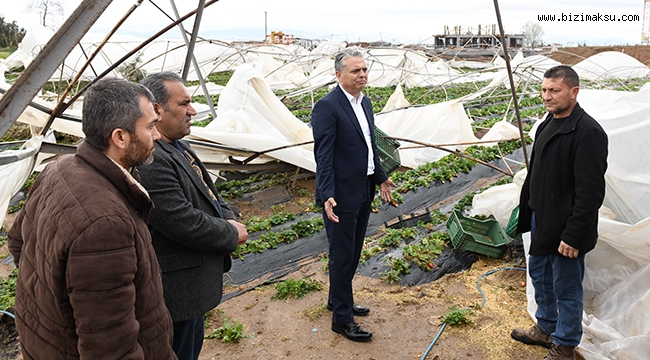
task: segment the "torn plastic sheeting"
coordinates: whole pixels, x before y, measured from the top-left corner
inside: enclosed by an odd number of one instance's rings
[[[375,119],[376,126],[392,137],[410,139],[431,144],[436,144],[473,142],[478,140],[474,135],[469,118],[460,102],[453,100],[441,103],[395,110],[385,113],[376,114]],[[414,168],[421,164],[438,160],[449,153],[433,148],[406,148],[414,145],[404,141],[399,151],[402,165],[407,167]],[[461,149],[461,146],[450,147],[450,149]]]
[[[204,128],[193,128],[191,137],[203,139],[234,147],[239,147],[243,144],[252,151],[259,152],[280,147],[312,141],[313,137],[311,127],[299,120],[284,106],[261,76],[257,70],[250,65],[243,65],[237,69],[221,94],[217,110],[218,117]],[[271,152],[266,155],[311,171],[315,172],[315,163],[313,155],[313,145],[306,145],[293,147]]]
[[[44,138],[43,135],[29,139],[20,150],[8,150],[0,153],[0,159],[5,158],[13,161],[7,162],[0,161],[0,190],[0,224],[3,224],[11,198],[21,189],[26,180],[29,176],[37,160],[35,155],[37,154]]]

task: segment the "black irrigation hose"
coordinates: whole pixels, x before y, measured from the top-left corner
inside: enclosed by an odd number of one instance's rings
[[[514,267],[504,267],[502,268],[496,269],[489,271],[481,276],[479,278],[476,282],[478,290],[482,297],[482,303],[481,307],[484,307],[486,300],[485,296],[480,286],[480,280],[487,276],[503,270],[521,270],[526,271],[526,268]],[[439,338],[446,327],[447,323],[445,321],[439,331],[426,350],[420,360],[425,360],[432,348]]]

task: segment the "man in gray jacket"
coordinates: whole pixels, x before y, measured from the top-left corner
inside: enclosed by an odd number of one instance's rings
[[[161,116],[155,126],[162,136],[156,143],[153,163],[139,168],[143,185],[149,193],[155,205],[150,218],[149,227],[154,247],[161,267],[165,301],[174,322],[173,348],[180,360],[198,360],[204,336],[204,314],[218,305],[221,301],[223,275],[231,266],[230,253],[247,240],[248,234],[244,225],[236,221],[236,216],[219,195],[205,167],[186,142],[180,140],[190,133],[191,117],[197,113],[190,103],[191,99],[180,77],[176,73],[166,72],[149,75],[142,82],[155,96],[154,110]]]

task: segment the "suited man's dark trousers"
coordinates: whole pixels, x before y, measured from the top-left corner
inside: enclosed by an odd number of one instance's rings
[[[339,223],[335,223],[329,220],[323,209],[323,216],[329,244],[329,271],[330,285],[329,300],[333,306],[332,321],[337,323],[346,324],[354,321],[352,310],[353,301],[352,281],[356,271],[363,245],[375,190],[374,176],[367,176],[367,188],[365,199],[357,208],[344,211],[335,207],[334,212],[339,218]]]

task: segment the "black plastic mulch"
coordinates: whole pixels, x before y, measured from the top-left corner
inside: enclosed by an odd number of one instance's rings
[[[301,268],[302,264],[316,258],[319,254],[326,253],[328,249],[326,234],[323,230],[310,237],[300,239],[290,244],[280,244],[277,249],[266,250],[262,253],[247,254],[245,260],[233,259],[233,266],[225,282],[237,285],[244,284],[254,281],[271,281]],[[452,181],[413,191],[403,194],[404,202],[397,207],[385,204],[381,206],[378,213],[371,214],[366,236],[373,236],[379,232],[380,227],[401,215],[410,214],[464,193],[477,190],[476,185],[477,180],[502,175],[500,172],[479,164],[472,169],[469,174],[462,173]],[[448,273],[455,273],[469,268],[478,257],[472,253],[448,248],[434,261],[435,265],[433,271],[424,271],[412,264],[411,273],[403,276],[400,281],[401,285],[415,285],[433,281]],[[401,257],[401,248],[396,247],[388,252],[378,254],[366,261],[366,265],[359,265],[358,272],[362,275],[378,278],[388,269],[387,256]],[[523,150],[519,149],[506,157],[523,163]],[[506,166],[499,160],[491,163],[505,170]],[[451,210],[451,204],[442,209],[444,213]],[[519,165],[509,163],[511,168],[518,169]],[[228,294],[224,299],[231,298],[237,294]],[[251,239],[256,239],[260,234],[252,234]],[[309,214],[308,217],[319,216],[321,214]],[[445,228],[443,223],[436,228]],[[291,226],[285,223],[282,227]]]

